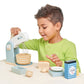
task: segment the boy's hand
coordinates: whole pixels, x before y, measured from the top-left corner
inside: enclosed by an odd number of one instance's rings
[[[46,57],[52,61],[52,62],[56,64],[56,66],[62,66],[62,61],[55,55],[57,54],[53,54],[51,57],[47,55]]]
[[[10,29],[11,33],[11,37],[18,35],[21,31],[21,29],[17,27],[14,27]]]

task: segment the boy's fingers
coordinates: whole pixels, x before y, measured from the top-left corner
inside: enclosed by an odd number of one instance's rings
[[[57,59],[59,57],[55,54],[54,54],[51,56],[55,59]]]
[[[56,66],[62,66],[62,61],[60,61],[60,60],[56,55],[56,58],[55,56],[55,55],[54,55],[51,57],[47,55],[45,56],[52,61],[52,62],[56,64]],[[54,59],[53,56],[54,57],[55,57]]]
[[[50,55],[53,57],[54,57],[57,55],[55,54]]]
[[[21,29],[17,27],[14,27],[10,29],[12,35],[14,35],[14,36],[19,34],[20,31],[21,33]]]
[[[59,57],[57,56],[55,55],[57,54],[53,54],[52,56],[54,60],[55,58],[55,61],[60,61]]]
[[[55,62],[57,62],[61,60],[58,58],[55,59],[54,57],[52,61]]]
[[[57,63],[59,61],[61,60],[58,58],[56,58]]]
[[[49,60],[51,57],[47,55],[46,56]]]
[[[56,62],[56,59],[51,60],[54,62]]]
[[[53,58],[47,55],[45,56],[52,61],[53,59]]]
[[[48,57],[50,56],[46,55],[47,58],[50,58]]]
[[[57,67],[58,66],[62,66],[62,61],[59,61],[55,63]]]

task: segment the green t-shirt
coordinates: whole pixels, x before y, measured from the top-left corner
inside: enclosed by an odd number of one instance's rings
[[[80,70],[79,63],[77,59],[76,50],[75,44],[70,41],[66,40],[68,39],[63,39],[63,40],[57,43],[53,43],[53,44],[48,43],[48,41],[44,41],[42,37],[41,39],[37,39],[29,40],[19,45],[19,46],[21,49],[25,48],[24,45],[27,46],[25,47],[29,49],[38,51],[38,55],[39,61],[49,61],[50,62],[50,66],[56,66],[55,63],[54,63],[45,56],[47,55],[51,56],[52,54],[56,54],[63,63],[62,67],[63,66],[64,68],[64,61],[72,60],[76,60],[77,64],[77,70],[78,68],[80,72]]]

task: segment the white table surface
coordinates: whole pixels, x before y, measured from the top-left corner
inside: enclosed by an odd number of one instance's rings
[[[62,76],[58,77],[53,77],[48,74],[50,73],[41,73],[37,67],[36,63],[35,65],[34,63],[33,65],[28,67],[27,70],[32,71],[33,71],[33,76],[31,77],[27,77],[24,75],[19,75],[12,72],[11,71],[11,67],[13,67],[13,65],[6,64],[5,61],[0,61],[0,84],[84,84],[84,74],[81,74],[75,78],[71,79],[66,79]]]

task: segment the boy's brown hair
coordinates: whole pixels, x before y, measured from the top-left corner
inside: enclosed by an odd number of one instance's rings
[[[61,28],[63,24],[63,15],[62,11],[59,7],[53,6],[47,4],[46,6],[42,7],[41,6],[41,10],[40,8],[35,16],[36,20],[37,19],[44,17],[42,18],[48,18],[48,20],[52,22],[54,25],[58,22],[62,23],[61,24]]]

